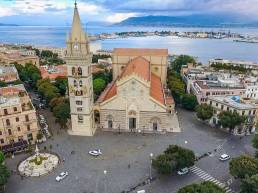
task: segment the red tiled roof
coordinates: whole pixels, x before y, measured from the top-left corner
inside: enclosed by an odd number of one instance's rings
[[[45,68],[47,67],[40,67],[40,71],[41,73],[42,79],[49,78],[51,80],[53,80],[57,78],[58,77],[66,77],[67,75],[67,66],[65,65],[57,65],[59,66],[54,66],[57,68],[57,72],[49,73],[47,69]]]
[[[109,84],[108,85],[104,91],[103,91],[98,99],[98,102],[104,102],[104,101],[109,99],[116,95],[117,93],[117,91],[116,80],[113,81]]]
[[[157,49],[141,48],[114,48],[113,51],[113,55],[117,55],[124,56],[122,55],[129,56],[159,56],[168,55],[168,49]]]
[[[125,77],[134,73],[138,75],[142,78],[146,80],[150,80],[150,65],[149,61],[148,61],[142,57],[139,57],[135,58],[130,61],[129,62],[122,73],[120,77],[120,80],[123,77]]]
[[[153,73],[151,73],[151,81],[150,96],[162,104],[165,105],[164,96],[163,89],[160,77],[159,77]]]

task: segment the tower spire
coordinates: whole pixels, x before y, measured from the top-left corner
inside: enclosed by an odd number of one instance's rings
[[[87,36],[83,29],[81,22],[81,21],[78,9],[77,2],[76,0],[75,1],[74,5],[75,5],[74,9],[74,13],[72,26],[71,35],[71,40],[74,41],[79,41],[83,42],[87,41]]]

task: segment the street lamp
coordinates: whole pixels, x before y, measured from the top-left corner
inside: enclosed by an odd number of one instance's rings
[[[108,192],[107,191],[106,188],[107,190],[107,181],[106,183],[107,179],[106,181],[107,170],[104,170],[104,193]]]
[[[149,168],[150,172],[149,170],[150,183],[152,179],[152,165],[153,153],[150,153],[150,170]]]
[[[185,144],[188,144],[188,141],[185,141]]]

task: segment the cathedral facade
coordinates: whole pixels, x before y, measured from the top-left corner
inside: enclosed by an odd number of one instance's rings
[[[122,48],[114,49],[112,57],[113,59],[113,80],[102,93],[94,105],[93,98],[93,89],[92,76],[90,68],[92,56],[89,49],[89,41],[86,33],[83,31],[77,7],[75,3],[74,15],[71,33],[68,34],[66,42],[67,46],[66,55],[65,59],[68,67],[68,77],[69,95],[71,110],[71,127],[69,134],[74,135],[93,136],[96,128],[104,130],[113,131],[135,132],[139,131],[146,132],[180,132],[180,130],[175,109],[174,101],[169,91],[166,87],[166,83],[168,63],[168,49],[130,49]]]

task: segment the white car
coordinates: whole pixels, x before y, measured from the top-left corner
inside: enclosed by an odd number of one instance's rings
[[[230,158],[230,156],[226,154],[222,154],[219,159],[219,160],[224,161],[231,159]]]
[[[60,173],[56,178],[56,181],[59,182],[68,176],[68,172],[64,172]]]
[[[96,150],[89,151],[89,154],[93,156],[97,156],[102,155],[102,151],[101,153],[100,149]]]
[[[177,173],[179,175],[184,175],[188,173],[189,171],[189,169],[187,168],[182,168],[184,169],[180,169]]]

